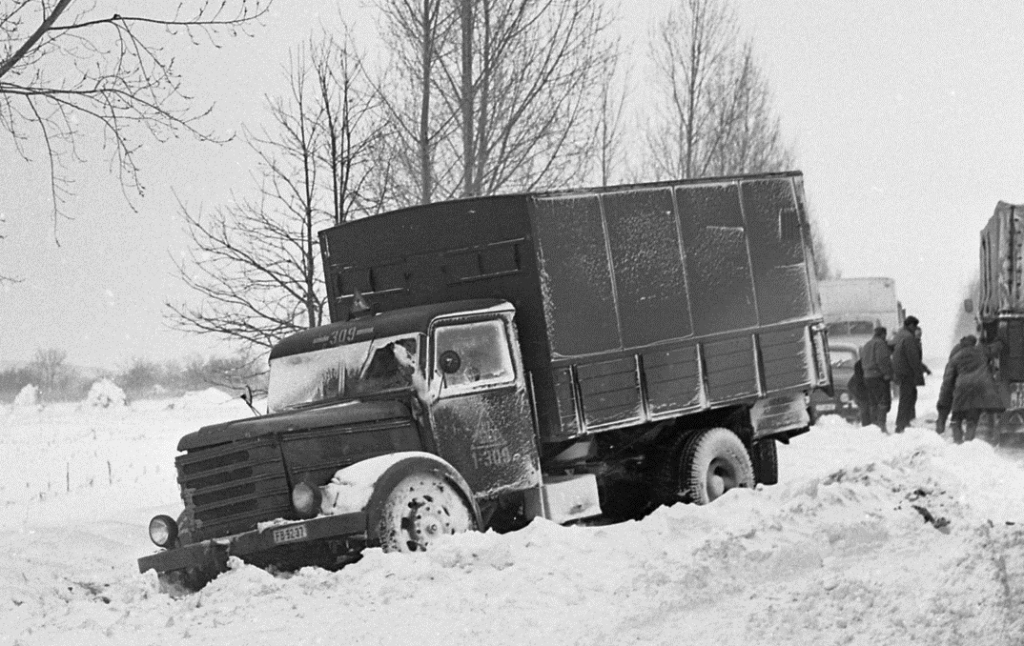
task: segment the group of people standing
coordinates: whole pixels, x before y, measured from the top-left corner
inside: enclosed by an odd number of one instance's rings
[[[873,336],[860,350],[860,359],[854,369],[854,375],[849,386],[860,408],[862,425],[876,424],[887,433],[887,415],[891,407],[892,384],[897,387],[898,399],[895,433],[902,433],[916,416],[917,387],[925,384],[924,376],[932,373],[922,361],[921,329],[917,317],[908,316],[890,344],[886,339],[888,331],[885,327],[875,327]]]
[[[875,424],[887,433],[887,415],[891,408],[891,394],[894,385],[899,396],[894,433],[902,433],[916,416],[917,387],[925,384],[924,376],[932,373],[922,360],[921,330],[919,320],[913,316],[907,316],[903,325],[891,342],[887,341],[887,328],[875,327],[873,336],[862,348],[848,386],[860,410],[861,423],[865,426]],[[994,345],[979,344],[975,336],[969,335],[962,338],[952,350],[945,368],[937,405],[936,432],[943,434],[948,419],[954,442],[959,443],[975,439],[979,421],[983,415],[1004,411],[1000,394],[990,369],[990,357],[999,349]]]

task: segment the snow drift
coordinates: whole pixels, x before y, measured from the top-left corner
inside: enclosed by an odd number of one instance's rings
[[[556,644],[632,643],[645,644],[951,644],[1020,645],[1024,639],[1024,449],[994,449],[981,441],[957,446],[921,427],[893,437],[828,418],[780,450],[780,485],[732,492],[707,508],[679,505],[659,510],[641,522],[563,527],[539,519],[524,530],[505,535],[473,533],[449,538],[427,553],[395,556],[369,549],[361,561],[335,573],[312,568],[276,575],[239,562],[200,592],[176,600],[161,592],[153,573],[137,574],[135,558],[153,551],[144,528],[152,514],[179,510],[172,463],[177,437],[202,425],[248,414],[242,401],[205,401],[194,397],[173,409],[138,406],[116,416],[54,405],[33,416],[8,416],[0,440],[6,467],[0,480],[0,584],[0,644],[279,644],[283,643]]]

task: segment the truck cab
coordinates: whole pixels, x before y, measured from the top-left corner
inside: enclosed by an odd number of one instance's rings
[[[362,401],[395,399],[407,402],[420,434],[413,446],[393,447],[437,453],[462,474],[473,491],[490,498],[512,489],[521,490],[539,484],[539,464],[523,366],[514,320],[515,310],[511,304],[495,299],[422,306],[357,319],[297,334],[273,349],[270,359],[268,409],[278,415],[310,407],[343,403],[356,406]],[[300,476],[324,476],[330,473],[305,473]],[[321,469],[337,469],[338,464]]]

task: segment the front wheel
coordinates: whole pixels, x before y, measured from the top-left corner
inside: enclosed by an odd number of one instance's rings
[[[417,471],[406,476],[393,488],[382,506],[377,532],[381,546],[385,552],[407,552],[424,551],[441,536],[451,535],[476,529],[473,511],[459,490],[443,477],[435,473],[424,471]]]
[[[736,434],[726,428],[715,428],[697,432],[680,439],[670,450],[669,459],[659,474],[659,489],[671,492],[670,499],[699,504],[708,504],[733,488],[753,488],[755,480],[753,468],[747,449]]]

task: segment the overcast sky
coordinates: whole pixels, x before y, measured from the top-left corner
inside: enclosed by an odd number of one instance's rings
[[[1024,5],[1017,0],[960,3],[919,0],[834,0],[827,3],[743,0],[736,7],[772,85],[786,137],[795,150],[811,208],[819,222],[835,267],[846,276],[889,276],[895,279],[899,297],[925,328],[925,355],[944,356],[966,284],[978,270],[978,234],[999,200],[1024,203],[1024,121],[1021,117],[1024,70]],[[185,141],[150,145],[142,159],[146,194],[131,211],[98,145],[85,149],[93,163],[74,167],[76,195],[65,208],[75,219],[52,225],[45,164],[20,160],[5,139],[0,142],[0,208],[7,240],[0,243],[0,273],[22,276],[23,282],[0,288],[0,362],[29,360],[36,348],[61,347],[75,364],[118,369],[137,356],[160,360],[229,350],[223,344],[169,330],[164,320],[164,301],[190,298],[176,277],[172,260],[188,248],[173,194],[193,207],[213,208],[247,187],[251,159],[238,142],[216,148]],[[263,96],[282,90],[280,67],[288,52],[320,24],[337,25],[338,9],[366,25],[365,11],[348,2],[334,4],[318,0],[277,0],[272,14],[255,36],[182,53],[178,63],[199,103],[217,103],[210,126],[223,135],[264,118]],[[646,56],[642,42],[651,21],[668,0],[657,0],[621,23],[637,59]]]

